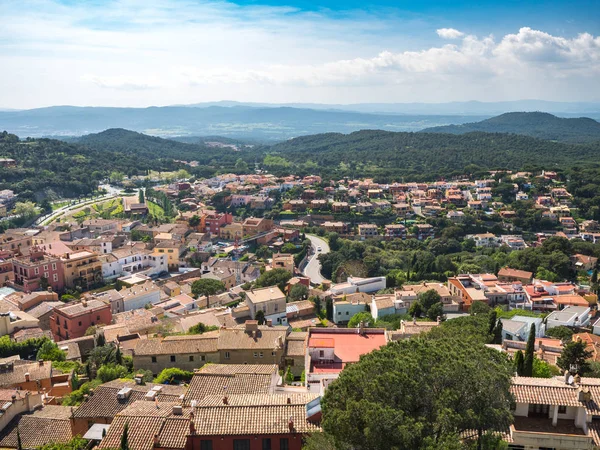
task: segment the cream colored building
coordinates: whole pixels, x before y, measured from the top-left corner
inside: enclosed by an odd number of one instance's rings
[[[221,329],[217,345],[221,364],[273,364],[282,365],[285,349],[286,339],[288,332],[288,326],[275,326],[271,327],[264,325],[260,327],[256,321],[246,321],[245,325],[233,328]]]
[[[276,286],[264,287],[266,288],[253,289],[246,292],[245,304],[249,307],[251,318],[255,320],[256,314],[260,309],[264,314],[266,320],[271,320],[273,324],[287,324],[286,311],[286,295]]]
[[[176,367],[188,371],[192,371],[201,367],[208,362],[215,363],[219,362],[219,353],[217,347],[219,336],[219,331],[205,333],[201,335],[191,335],[169,336],[164,338],[148,339],[142,339],[137,343],[133,353],[133,364],[135,370],[150,370],[155,376],[166,368]]]

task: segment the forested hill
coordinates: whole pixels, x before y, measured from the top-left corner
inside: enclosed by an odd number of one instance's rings
[[[474,166],[484,169],[496,169],[503,168],[518,170],[525,168],[566,168],[577,164],[592,163],[596,161],[600,143],[581,145],[552,142],[514,134],[484,133],[470,133],[462,135],[427,133],[400,133],[366,130],[345,135],[333,133],[301,137],[271,146],[267,151],[272,154],[264,160],[274,169],[288,169],[285,165],[294,165],[327,173],[332,176],[373,176],[382,179],[398,179],[402,177],[415,180],[433,179],[462,174]]]
[[[154,159],[165,158],[191,160],[195,160],[202,157],[204,152],[212,152],[211,148],[200,143],[191,144],[147,135],[133,131],[117,128],[112,128],[96,134],[89,134],[78,138],[70,139],[70,141],[83,145],[91,149],[102,151],[103,150],[126,154],[135,154],[144,158]]]
[[[478,122],[427,128],[421,131],[428,133],[443,133],[462,134],[472,132],[510,133],[519,134],[549,140],[572,143],[587,143],[600,140],[600,123],[592,119],[583,117],[579,118],[561,118],[544,112],[510,112]]]

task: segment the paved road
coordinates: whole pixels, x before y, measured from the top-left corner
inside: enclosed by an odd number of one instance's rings
[[[307,238],[311,240],[313,253],[310,257],[309,261],[304,270],[304,275],[310,278],[311,282],[314,284],[320,284],[326,279],[321,276],[320,270],[321,265],[317,258],[319,254],[329,253],[330,249],[328,243],[323,239],[313,235],[307,235]],[[322,248],[322,252],[317,252],[317,246]]]

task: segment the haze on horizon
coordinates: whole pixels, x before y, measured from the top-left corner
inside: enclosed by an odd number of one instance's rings
[[[451,2],[439,0],[423,5],[403,1],[375,0],[367,5],[356,0],[285,1],[102,0],[79,2],[72,0],[4,0],[0,6],[4,26],[0,27],[0,58],[2,62],[0,108],[23,109],[54,105],[109,106],[155,106],[229,100],[248,102],[294,103],[301,102],[344,104],[390,102],[504,101],[526,99],[557,101],[600,101],[600,3],[593,1],[503,2],[470,0]]]

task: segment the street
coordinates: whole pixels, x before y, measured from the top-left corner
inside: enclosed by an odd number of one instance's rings
[[[322,283],[325,279],[320,272],[321,265],[317,258],[321,254],[325,254],[331,252],[328,243],[323,239],[319,237],[312,235],[307,235],[307,238],[311,240],[313,253],[310,257],[309,261],[304,270],[304,275],[310,278],[312,284],[318,285]],[[317,252],[317,248],[320,246],[322,248],[322,252]]]

